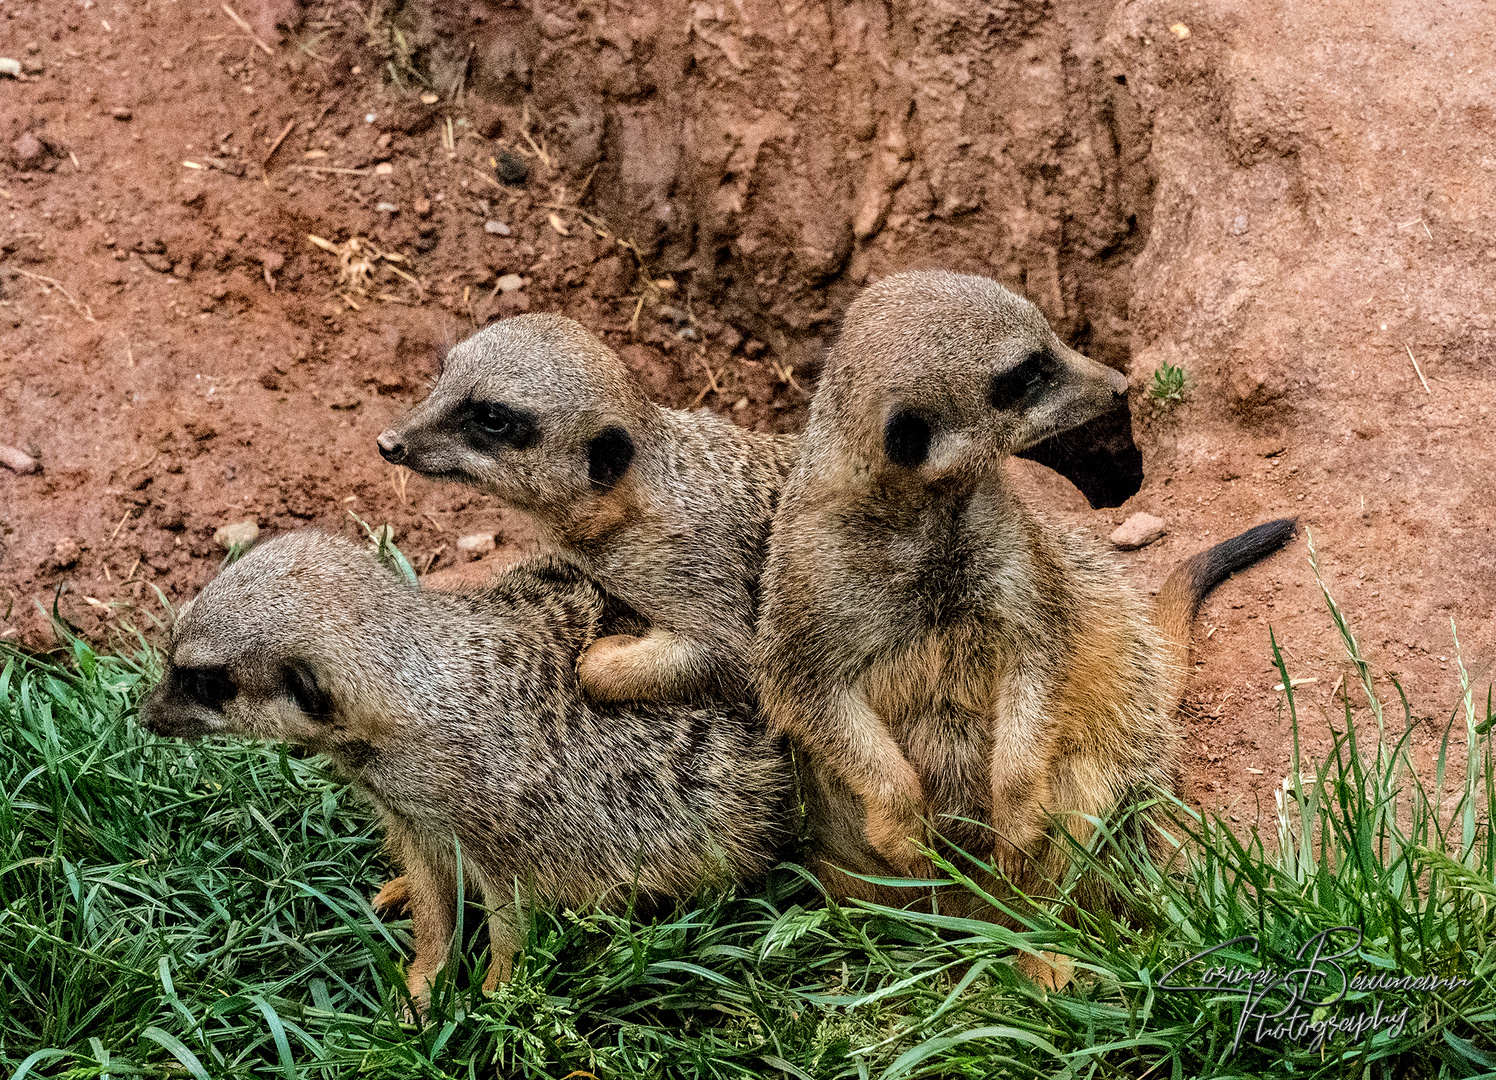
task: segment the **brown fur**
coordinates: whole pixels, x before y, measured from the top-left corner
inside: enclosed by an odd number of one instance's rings
[[[932,869],[915,845],[935,841],[926,826],[975,858],[996,860],[1026,891],[1045,889],[1063,876],[1068,861],[1052,827],[1058,822],[1082,841],[1093,831],[1085,819],[1129,808],[1174,785],[1181,736],[1172,714],[1183,683],[1177,604],[1169,607],[1172,644],[1109,559],[1089,538],[1051,525],[1020,502],[1004,475],[1006,457],[1117,405],[1126,379],[1062,345],[1034,306],[983,278],[929,271],[895,275],[868,289],[851,307],[812,404],[800,460],[782,495],[765,570],[758,647],[761,702],[773,726],[789,735],[808,763],[806,788],[820,876],[833,892],[903,903],[909,893],[884,891],[840,871],[926,877]]]
[[[142,721],[153,733],[186,737],[223,734],[292,742],[322,753],[368,797],[380,814],[389,848],[406,873],[382,889],[375,903],[410,908],[417,948],[407,973],[411,994],[423,1004],[457,926],[457,839],[468,893],[489,908],[492,961],[485,988],[506,979],[522,926],[515,895],[557,905],[624,904],[636,890],[642,899],[677,897],[754,878],[772,866],[788,826],[788,761],[780,744],[746,705],[591,706],[580,692],[574,666],[579,652],[618,617],[608,599],[577,567],[549,558],[514,567],[485,590],[459,594],[418,591],[379,565],[370,552],[324,534],[306,532],[271,540],[223,572],[184,610],[172,632],[163,679],[142,707]]]
[[[578,561],[601,585],[635,610],[649,623],[645,633],[604,637],[585,652],[580,669],[583,686],[596,701],[642,701],[740,697],[751,683],[750,656],[757,611],[756,589],[777,494],[797,452],[794,437],[753,433],[717,416],[665,409],[648,400],[617,356],[577,323],[556,315],[535,313],[493,323],[453,349],[429,398],[378,439],[383,456],[427,475],[472,483],[532,517],[549,546]],[[494,410],[500,410],[509,427],[493,428]]]

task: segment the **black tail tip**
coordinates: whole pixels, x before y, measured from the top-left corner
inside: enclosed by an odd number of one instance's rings
[[[1200,553],[1192,575],[1193,591],[1196,597],[1201,597],[1229,576],[1276,552],[1294,539],[1298,531],[1298,517],[1276,519],[1253,527]]]

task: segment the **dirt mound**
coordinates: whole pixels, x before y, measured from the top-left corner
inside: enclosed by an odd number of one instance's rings
[[[488,319],[526,310],[563,310],[606,338],[664,402],[718,410],[759,429],[797,429],[820,356],[848,299],[872,277],[931,264],[986,273],[1031,296],[1069,341],[1145,385],[1161,361],[1180,365],[1191,379],[1187,401],[1166,409],[1135,393],[1130,419],[1037,452],[1114,510],[1093,510],[1072,485],[1036,463],[1017,467],[1034,500],[1102,536],[1137,509],[1164,517],[1168,535],[1126,558],[1143,585],[1198,548],[1270,516],[1301,515],[1378,671],[1398,675],[1425,717],[1440,725],[1456,696],[1448,619],[1458,620],[1473,667],[1496,649],[1488,619],[1496,573],[1479,475],[1491,466],[1491,275],[1496,269],[1496,170],[1486,149],[1496,16],[1477,3],[1431,8],[1327,0],[1247,15],[1226,2],[851,4],[775,8],[680,1],[535,4],[242,4],[245,31],[212,0],[50,13],[10,0],[0,18],[27,74],[0,82],[0,440],[39,459],[37,474],[0,473],[0,634],[37,646],[51,639],[46,608],[101,639],[189,596],[218,566],[217,528],[251,518],[265,531],[389,521],[418,568],[460,568],[458,536],[498,533],[502,559],[528,543],[523,523],[478,495],[409,477],[374,454],[374,435],[423,390],[442,349]],[[1327,712],[1342,669],[1300,547],[1224,586],[1206,605],[1191,696],[1191,785],[1202,801],[1263,799],[1288,767],[1265,626],[1276,629],[1310,710]]]

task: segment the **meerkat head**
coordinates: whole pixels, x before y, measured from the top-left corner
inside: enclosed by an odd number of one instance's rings
[[[1063,345],[1036,306],[987,278],[939,271],[893,274],[865,290],[848,309],[838,343],[831,352],[812,407],[806,443],[815,446],[821,433],[843,444],[830,452],[850,457],[856,468],[877,475],[905,475],[926,482],[978,477],[1001,459],[1121,405],[1127,385],[1125,376]]]
[[[615,354],[573,320],[551,314],[529,314],[502,320],[480,330],[451,350],[430,396],[398,424],[378,436],[379,451],[389,461],[431,477],[469,482],[524,510],[568,506],[614,488],[628,472],[657,412]]]
[[[355,761],[366,756],[385,713],[379,704],[386,681],[369,670],[370,640],[397,640],[410,633],[407,620],[400,617],[402,594],[415,592],[378,563],[370,553],[342,539],[314,532],[303,532],[270,540],[227,568],[181,611],[170,635],[162,680],[141,705],[141,723],[154,734],[191,738],[209,735],[229,735],[288,742],[336,753]]]

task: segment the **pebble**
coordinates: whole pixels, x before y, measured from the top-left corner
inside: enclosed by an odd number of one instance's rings
[[[42,564],[43,571],[62,571],[74,567],[82,556],[82,547],[75,538],[65,536],[56,541],[52,553]]]
[[[457,551],[470,560],[476,560],[496,549],[495,533],[491,532],[480,533],[466,535],[457,539],[456,544]]]
[[[45,64],[40,57],[34,56],[28,56],[21,61],[21,65],[25,74],[36,76],[45,73]]]
[[[382,213],[393,214],[397,213],[399,209],[397,205],[389,202],[381,202],[376,205],[376,211]]]
[[[1156,541],[1166,533],[1166,526],[1163,519],[1145,512],[1140,512],[1132,515],[1112,532],[1109,539],[1114,546],[1122,550],[1134,550]]]
[[[485,232],[496,235],[507,236],[511,235],[511,228],[506,224],[496,220],[489,220],[485,222]]]
[[[238,548],[242,551],[247,551],[258,539],[260,530],[255,519],[225,525],[216,530],[213,537],[215,543],[227,550]]]
[[[19,60],[7,57],[0,57],[0,75],[7,75],[12,77],[19,78],[22,74],[22,66]]]
[[[40,466],[36,459],[19,449],[0,444],[0,464],[19,474],[30,474],[39,471]]]
[[[494,156],[496,175],[501,182],[507,185],[519,185],[524,183],[528,175],[528,165],[523,157],[505,148],[500,147]]]
[[[121,121],[129,121],[133,118],[133,113],[131,109],[126,107],[116,107],[110,110],[110,115],[115,119]]]
[[[504,293],[514,292],[520,290],[524,287],[524,278],[520,275],[512,273],[500,276],[497,280],[496,284],[499,290]]]
[[[41,164],[46,154],[45,148],[38,138],[31,132],[25,132],[11,143],[11,149],[17,168],[24,170],[30,170]]]

